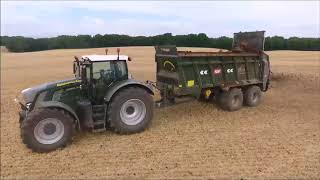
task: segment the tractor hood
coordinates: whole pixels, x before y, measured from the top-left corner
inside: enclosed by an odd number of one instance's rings
[[[34,102],[33,101],[35,97],[38,93],[49,89],[58,88],[58,89],[67,86],[73,86],[77,85],[82,81],[79,79],[74,78],[72,79],[62,80],[53,82],[45,83],[40,85],[25,89],[21,91],[22,97],[24,101],[26,104],[32,102]]]

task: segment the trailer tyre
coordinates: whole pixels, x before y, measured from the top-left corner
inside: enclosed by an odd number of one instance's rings
[[[251,86],[245,90],[244,93],[244,104],[248,106],[253,107],[259,105],[261,101],[262,95],[261,89],[257,86]]]
[[[143,89],[139,87],[129,87],[117,93],[114,98],[112,98],[110,105],[108,109],[108,123],[111,129],[120,134],[128,134],[137,133],[145,130],[151,121],[153,117],[153,113],[154,107],[152,96],[148,92]]]
[[[224,92],[223,92],[219,95],[218,100],[219,103],[222,109],[229,111],[235,111],[241,108],[243,103],[243,94],[241,90],[242,89],[234,88],[228,91]]]
[[[72,139],[75,130],[74,125],[74,118],[68,113],[66,111],[54,108],[44,108],[35,110],[28,114],[27,118],[21,123],[21,137],[24,144],[29,148],[36,152],[49,152],[65,146],[72,141]]]

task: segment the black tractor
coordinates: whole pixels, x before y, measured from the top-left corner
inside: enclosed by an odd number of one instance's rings
[[[148,125],[152,119],[154,105],[152,95],[154,95],[152,85],[147,83],[134,80],[128,72],[127,61],[131,61],[130,57],[119,54],[119,50],[117,55],[93,55],[83,56],[80,58],[76,57],[73,66],[73,71],[76,77],[72,79],[48,83],[26,89],[22,91],[20,96],[14,100],[20,104],[22,110],[19,114],[20,118],[21,136],[24,143],[32,150],[38,152],[48,152],[67,145],[72,140],[75,130],[90,130],[94,132],[99,132],[104,131],[109,128],[118,133],[123,134],[137,133],[143,131]]]

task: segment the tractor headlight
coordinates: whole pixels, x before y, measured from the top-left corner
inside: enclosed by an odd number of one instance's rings
[[[26,105],[25,99],[24,99],[22,94],[20,94],[13,100],[18,104],[19,104],[22,110],[29,110],[31,103],[27,103]]]
[[[26,106],[27,109],[30,110],[30,107],[32,103],[30,102],[31,103],[27,103]]]
[[[26,109],[29,110],[32,103],[33,102],[27,102],[27,99],[24,94],[23,91],[13,100],[22,107],[21,108],[21,109],[26,110]]]

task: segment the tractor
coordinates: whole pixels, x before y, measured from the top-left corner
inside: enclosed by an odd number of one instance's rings
[[[132,60],[129,56],[120,55],[118,50],[118,55],[108,55],[106,49],[106,55],[85,55],[80,58],[76,57],[73,64],[73,72],[76,78],[48,83],[22,90],[21,94],[14,100],[20,104],[22,110],[19,113],[20,125],[22,141],[29,148],[36,152],[48,152],[65,146],[71,142],[76,131],[87,130],[95,132],[105,131],[107,127],[120,134],[129,134],[141,132],[149,125],[152,119],[154,106],[152,94],[154,96],[153,87],[150,83],[134,80],[128,72],[127,62]]]

